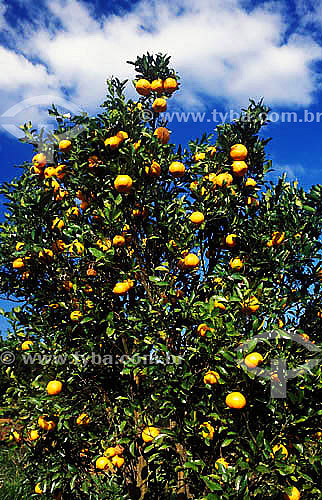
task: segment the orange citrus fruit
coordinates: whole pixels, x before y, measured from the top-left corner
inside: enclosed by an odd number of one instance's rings
[[[24,342],[23,342],[21,346],[22,351],[26,351],[26,350],[30,349],[30,348],[33,344],[33,342],[29,340],[28,340]]]
[[[227,406],[230,408],[236,409],[240,409],[244,408],[246,404],[246,400],[244,396],[239,392],[233,392],[229,394],[228,394],[225,401]]]
[[[232,146],[230,152],[230,157],[234,160],[240,161],[238,160],[244,160],[247,156],[248,152],[246,147],[242,144],[236,144]]]
[[[284,500],[300,500],[300,491],[294,486],[293,485],[291,494],[289,496],[286,492],[284,495]]]
[[[185,172],[185,167],[183,163],[177,161],[170,163],[169,170],[170,174],[174,177],[179,177],[179,178],[183,176]]]
[[[232,164],[232,170],[234,174],[238,177],[242,177],[243,176],[247,173],[248,169],[248,168],[247,164],[243,161],[234,161]]]
[[[167,108],[167,102],[165,98],[156,98],[153,103],[152,106],[153,111],[157,113],[165,112]]]
[[[228,173],[222,173],[216,176],[216,184],[220,186],[221,187],[225,184],[226,186],[230,186],[231,185],[233,181],[233,177]]]
[[[43,493],[43,489],[42,491],[40,483],[37,483],[34,490],[36,494],[41,494]]]
[[[263,358],[261,354],[257,352],[254,352],[249,354],[245,357],[244,361],[247,367],[251,368],[255,368],[256,367],[263,362]]]
[[[214,371],[210,370],[204,376],[203,380],[205,384],[209,384],[212,385],[217,384],[220,377],[219,373]]]
[[[240,270],[242,269],[244,265],[242,260],[240,258],[236,257],[237,258],[232,258],[230,261],[230,267],[234,270]]]
[[[136,84],[136,90],[140,95],[147,96],[151,93],[151,85],[149,81],[145,79],[139,79]]]
[[[62,382],[55,380],[51,381],[47,384],[47,393],[50,395],[55,395],[59,394],[62,390]]]
[[[250,178],[247,178],[245,182],[245,187],[254,187],[258,184],[257,183],[254,179]]]
[[[106,469],[109,463],[108,457],[102,456],[97,459],[95,464],[96,468],[102,470]]]
[[[178,84],[176,80],[172,77],[168,77],[163,83],[164,90],[167,92],[173,92],[178,89]]]
[[[282,455],[282,459],[285,460],[288,456],[288,451],[285,446],[281,444],[278,444],[274,446],[272,450],[272,453],[270,453],[271,457],[274,458],[276,453],[279,451],[280,451]]]
[[[159,177],[161,173],[161,166],[155,161],[154,160],[151,164],[151,165],[145,167],[145,173],[151,177]]]
[[[226,236],[225,241],[226,246],[229,246],[227,247],[232,248],[236,246],[236,241],[237,235],[235,234],[230,234]]]
[[[154,131],[154,135],[157,136],[157,137],[161,143],[162,144],[164,145],[168,143],[170,138],[170,134],[168,129],[164,127],[159,127]]]
[[[154,80],[153,80],[151,84],[151,90],[159,94],[162,94],[163,92],[163,82],[161,78],[159,78]]]
[[[199,260],[198,256],[192,253],[188,253],[184,258],[184,268],[187,269],[192,269],[196,268],[199,264]]]
[[[216,460],[215,465],[216,470],[219,470],[219,466],[221,465],[227,469],[228,468],[228,464],[227,462],[224,458],[220,458]]]
[[[197,225],[199,225],[204,222],[204,217],[203,213],[197,211],[192,213],[189,218],[191,222]]]
[[[32,158],[32,162],[36,167],[41,168],[45,166],[47,162],[47,160],[46,156],[42,153],[38,153]]]
[[[59,150],[63,152],[69,152],[71,150],[72,146],[72,144],[70,140],[61,140],[59,143]]]
[[[154,440],[154,438],[158,436],[160,433],[160,429],[156,427],[152,426],[147,426],[142,432],[141,436],[144,442],[148,443]]]
[[[118,175],[115,180],[114,182],[114,186],[117,191],[121,193],[129,193],[132,187],[133,182],[130,176],[126,175]]]
[[[111,150],[114,150],[118,148],[122,142],[122,140],[121,138],[116,136],[113,136],[108,138],[104,141],[104,145],[107,147],[110,147]]]

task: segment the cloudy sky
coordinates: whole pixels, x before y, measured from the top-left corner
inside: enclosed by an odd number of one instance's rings
[[[274,122],[268,127],[267,135],[274,137],[267,151],[275,166],[275,177],[285,170],[290,179],[297,178],[305,188],[322,181],[321,166],[322,95],[321,90],[322,48],[322,0],[273,1],[247,0],[147,0],[130,1],[98,0],[83,1],[77,0],[0,0],[0,155],[1,161],[0,182],[11,179],[18,172],[13,166],[31,158],[31,148],[18,142],[19,124],[31,119],[36,126],[47,122],[44,112],[53,102],[59,103],[69,111],[85,110],[94,115],[105,94],[105,80],[113,74],[122,79],[129,78],[128,96],[134,95],[131,80],[134,76],[133,67],[125,63],[147,52],[162,52],[172,56],[172,65],[182,77],[182,85],[177,97],[171,100],[171,111],[204,112],[208,118],[201,123],[173,121],[170,126],[175,142],[187,143],[188,139],[213,130],[212,110],[228,114],[247,105],[249,96],[257,100],[262,97],[275,113]],[[280,119],[283,113],[297,113],[297,122]]]

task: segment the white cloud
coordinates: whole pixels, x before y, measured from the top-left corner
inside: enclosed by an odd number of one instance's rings
[[[310,32],[293,33],[286,38],[288,26],[281,4],[272,1],[254,9],[240,0],[190,0],[166,2],[140,0],[130,12],[98,18],[87,2],[82,3],[78,0],[48,0],[46,12],[40,10],[32,25],[24,23],[24,38],[16,33],[14,40],[16,51],[5,48],[0,49],[0,86],[3,96],[0,112],[4,112],[8,102],[46,93],[62,95],[66,88],[73,101],[92,111],[103,100],[105,93],[105,80],[113,74],[122,79],[134,77],[133,67],[127,65],[125,60],[133,60],[137,55],[148,52],[165,52],[172,56],[172,64],[182,76],[182,89],[176,100],[179,106],[188,109],[209,106],[220,103],[225,105],[246,106],[249,97],[264,97],[267,104],[275,106],[308,106],[313,100],[317,85],[317,75],[314,70],[314,63],[322,59],[322,48],[313,39]]]
[[[280,176],[284,173],[288,174],[287,175],[287,180],[292,181],[304,176],[306,173],[307,175],[307,170],[300,164],[295,164],[289,165],[291,164],[282,165],[275,163],[273,163],[273,167],[274,171],[272,173],[273,177],[276,178]]]

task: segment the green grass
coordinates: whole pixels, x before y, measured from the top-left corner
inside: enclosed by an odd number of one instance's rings
[[[21,452],[15,447],[6,450],[2,444],[0,444],[0,496],[1,500],[23,500],[31,497],[27,492],[25,497],[20,494],[25,490],[25,479],[22,473],[22,465],[21,463],[22,459]]]

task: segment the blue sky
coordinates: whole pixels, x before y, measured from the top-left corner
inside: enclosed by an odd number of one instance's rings
[[[36,127],[48,123],[45,111],[53,101],[66,106],[66,111],[85,110],[94,115],[105,96],[105,80],[113,74],[121,79],[134,78],[133,67],[126,64],[126,60],[132,60],[146,52],[163,52],[172,56],[172,64],[182,77],[182,86],[175,99],[171,99],[169,111],[205,112],[208,119],[214,109],[224,114],[247,106],[249,96],[257,100],[262,97],[279,119],[268,127],[266,134],[274,138],[266,149],[275,169],[274,178],[286,171],[290,179],[296,179],[306,189],[316,183],[322,183],[322,157],[321,153],[322,109],[321,75],[322,65],[322,0],[267,1],[231,0],[170,0],[125,0],[121,2],[108,0],[42,0],[35,2],[28,0],[0,0],[0,155],[1,161],[0,182],[12,179],[20,171],[13,166],[31,159],[32,149],[18,142],[19,125],[30,119]],[[185,145],[189,139],[212,131],[216,124],[206,119],[203,123],[178,123],[175,119],[170,125],[173,141]],[[282,120],[282,113],[292,112],[297,114],[297,122]],[[127,90],[130,98],[135,95],[130,82]],[[5,211],[3,205],[0,210],[0,219]],[[0,329],[5,325],[0,317]],[[304,121],[308,115],[312,122]]]

